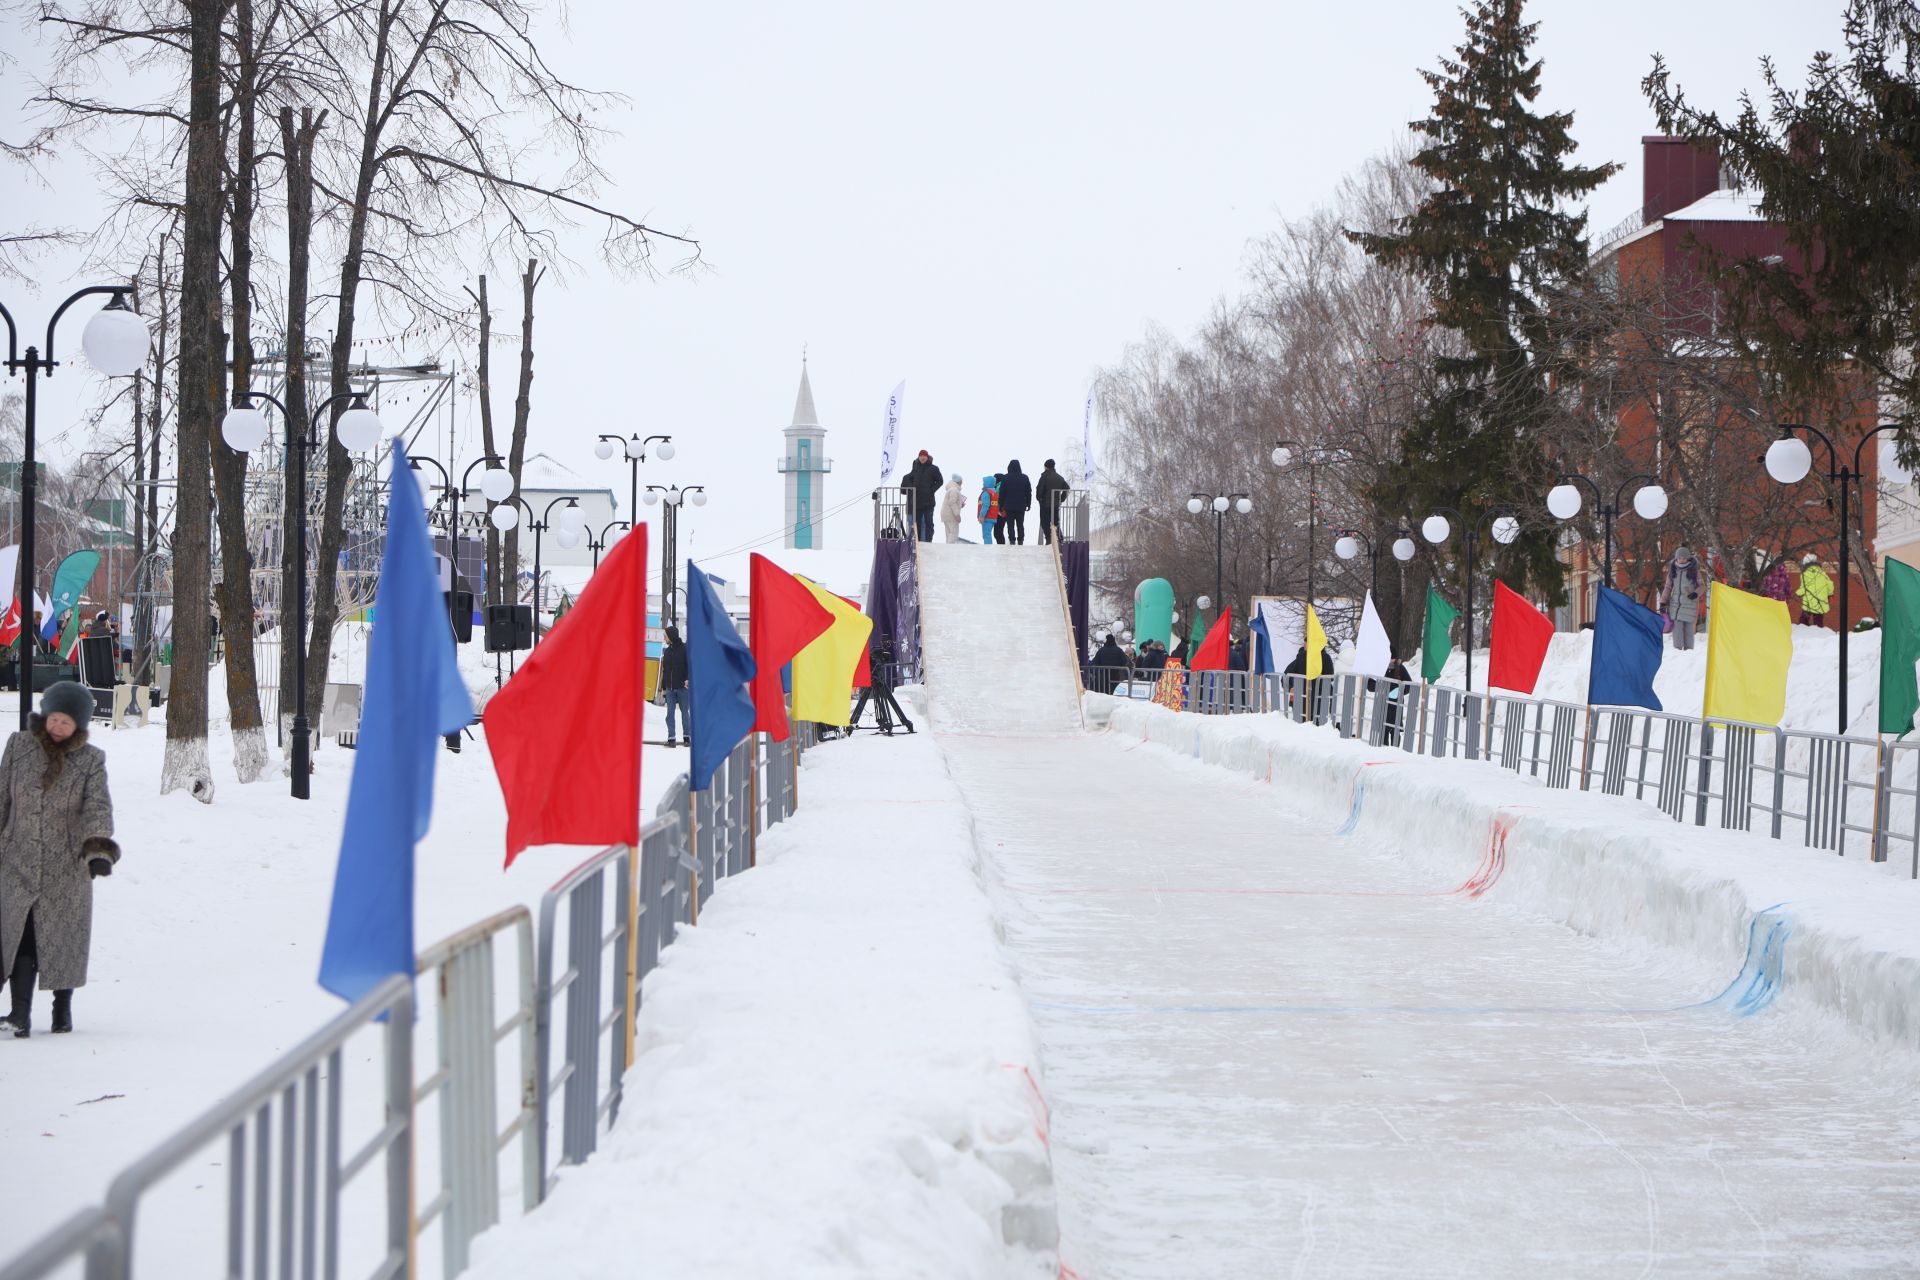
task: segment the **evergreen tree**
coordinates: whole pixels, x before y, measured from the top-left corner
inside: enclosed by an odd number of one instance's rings
[[[1555,411],[1553,389],[1558,369],[1550,303],[1555,286],[1583,274],[1588,258],[1585,215],[1565,208],[1600,185],[1617,167],[1573,165],[1572,114],[1536,112],[1543,63],[1531,53],[1539,24],[1523,21],[1524,0],[1480,0],[1464,13],[1467,38],[1437,70],[1421,73],[1436,95],[1432,114],[1411,126],[1425,141],[1412,163],[1435,183],[1431,194],[1391,230],[1349,233],[1368,254],[1413,273],[1427,288],[1434,323],[1458,340],[1435,364],[1436,379],[1423,413],[1402,432],[1402,456],[1379,497],[1416,521],[1438,506],[1454,506],[1475,523],[1497,505],[1520,507],[1526,532],[1510,548],[1495,548],[1504,577],[1557,595],[1561,578],[1551,526],[1523,514],[1535,510],[1552,477],[1539,440]]]
[[[1862,371],[1877,383],[1882,415],[1900,423],[1908,456],[1920,453],[1920,376],[1912,356],[1920,338],[1920,8],[1910,0],[1850,0],[1845,10],[1845,55],[1818,54],[1809,66],[1805,90],[1783,89],[1771,63],[1762,63],[1767,103],[1765,115],[1749,94],[1731,119],[1691,106],[1659,58],[1643,86],[1665,130],[1717,147],[1726,172],[1757,189],[1759,212],[1785,227],[1793,252],[1788,262],[1703,252],[1707,273],[1722,295],[1724,323],[1753,346],[1779,378],[1782,391],[1810,412],[1819,404],[1845,411]]]

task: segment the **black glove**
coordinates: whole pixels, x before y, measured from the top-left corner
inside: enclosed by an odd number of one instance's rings
[[[96,856],[88,860],[88,866],[91,877],[96,878],[112,875],[112,860],[103,856]]]

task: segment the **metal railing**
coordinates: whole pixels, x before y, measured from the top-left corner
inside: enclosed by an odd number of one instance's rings
[[[897,486],[883,486],[873,490],[874,522],[873,536],[876,540],[885,539],[912,541],[916,538],[915,496],[912,490]]]
[[[799,757],[817,742],[813,725],[797,722],[785,744],[753,735],[729,754],[706,793],[691,793],[684,776],[675,781],[634,851],[618,845],[591,856],[545,891],[536,916],[517,906],[462,930],[420,953],[416,969],[436,997],[432,1032],[415,1025],[415,984],[396,975],[113,1180],[103,1206],[81,1210],[0,1266],[0,1280],[44,1280],[84,1265],[85,1280],[132,1280],[138,1214],[148,1193],[209,1146],[225,1140],[226,1232],[169,1221],[169,1232],[223,1245],[225,1276],[391,1278],[414,1273],[416,1244],[438,1223],[442,1275],[454,1278],[466,1268],[472,1239],[500,1220],[506,1190],[501,1160],[518,1145],[519,1209],[530,1212],[557,1184],[560,1167],[587,1160],[619,1112],[642,984],[682,925],[693,923],[719,881],[753,866],[759,834],[797,811]],[[439,1128],[433,1195],[414,1210],[415,1151],[429,1117]],[[348,1070],[347,1041],[378,1028],[377,1081]],[[378,1224],[343,1233],[343,1195],[352,1188],[357,1206],[372,1196],[380,1205]],[[379,1116],[349,1152],[348,1106]],[[430,1072],[415,1081],[416,1039],[431,1033],[435,1042]],[[513,969],[503,974],[497,942],[512,934]],[[502,1056],[519,1084],[502,1107]],[[371,1247],[375,1256],[359,1271],[347,1255]],[[181,1260],[170,1256],[153,1274],[180,1274]],[[512,993],[505,1017],[499,1010],[502,977]],[[548,1139],[556,1118],[561,1133],[556,1161]]]
[[[1592,790],[1651,803],[1677,822],[1753,832],[1844,856],[1864,848],[1874,862],[1902,854],[1920,880],[1920,744],[1674,715],[1629,707],[1593,706],[1340,673],[1309,681],[1297,675],[1185,673],[1184,710],[1210,714],[1273,711],[1296,721],[1332,726],[1345,737],[1433,757],[1483,760],[1559,789]],[[1085,669],[1088,689],[1144,699],[1153,696],[1162,672],[1091,665]]]

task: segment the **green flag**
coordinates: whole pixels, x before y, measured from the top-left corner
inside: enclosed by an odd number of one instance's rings
[[[1920,657],[1920,570],[1890,557],[1885,563],[1881,639],[1879,710],[1879,732],[1902,735],[1910,731],[1915,710],[1920,708],[1920,686],[1916,682],[1915,663]]]
[[[1422,643],[1422,680],[1430,684],[1438,679],[1452,648],[1451,629],[1459,614],[1430,583],[1428,593]]]

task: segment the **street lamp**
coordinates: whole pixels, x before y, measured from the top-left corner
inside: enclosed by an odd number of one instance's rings
[[[603,433],[598,436],[595,448],[595,455],[602,460],[611,460],[618,451],[630,462],[630,516],[638,520],[639,493],[637,476],[640,463],[646,460],[647,445],[659,442],[654,455],[663,461],[670,460],[675,456],[675,448],[669,435],[651,435],[642,439],[636,433],[626,437]]]
[[[610,522],[595,536],[589,536],[589,545],[592,555],[592,570],[596,572],[600,554],[605,550],[608,544],[608,535],[614,528],[631,529],[632,521],[615,520]]]
[[[1315,561],[1314,547],[1317,518],[1317,469],[1323,460],[1334,452],[1317,445],[1306,445],[1290,440],[1277,441],[1270,455],[1272,463],[1278,468],[1285,469],[1290,466],[1296,452],[1305,457],[1307,463],[1309,496],[1309,518],[1307,524],[1307,605],[1311,609],[1314,597]]]
[[[664,626],[678,621],[673,599],[678,586],[676,569],[677,525],[679,508],[690,501],[696,507],[705,506],[707,499],[704,485],[676,486],[649,485],[641,499],[648,505],[663,504],[661,595],[662,599],[661,616]]]
[[[533,589],[534,645],[537,649],[542,637],[540,622],[542,614],[542,552],[543,536],[549,527],[557,527],[557,537],[566,547],[578,544],[580,515],[577,496],[562,496],[551,501],[539,517],[531,521],[530,527],[535,539],[535,556]],[[515,498],[514,502],[524,507],[531,518],[534,512],[523,498]],[[562,516],[557,522],[553,514],[555,507],[562,507]]]
[[[1336,530],[1335,555],[1343,560],[1353,560],[1363,549],[1369,562],[1369,593],[1377,592],[1378,548],[1366,534],[1357,528]],[[1399,556],[1399,547],[1402,542],[1406,543],[1407,555],[1398,557],[1404,560],[1410,558],[1413,552],[1413,542],[1403,536],[1395,542],[1395,554]]]
[[[149,349],[150,336],[145,321],[128,307],[129,286],[99,285],[79,289],[59,305],[48,322],[44,348],[28,345],[21,355],[15,321],[3,305],[0,310],[8,331],[7,371],[10,375],[25,372],[20,546],[16,576],[16,602],[22,629],[21,695],[19,705],[19,729],[28,730],[32,706],[33,678],[32,618],[35,544],[37,381],[42,372],[50,377],[59,364],[54,352],[54,331],[63,314],[84,296],[109,294],[109,303],[89,319],[80,342],[88,362],[108,377],[132,375],[144,365]]]
[[[1440,507],[1422,522],[1421,535],[1430,543],[1438,545],[1447,541],[1453,531],[1448,515],[1462,524],[1465,555],[1465,606],[1463,613],[1465,624],[1466,691],[1472,692],[1472,661],[1474,634],[1474,574],[1481,527],[1452,507]],[[1511,507],[1503,504],[1490,508],[1481,517],[1494,540],[1501,545],[1509,545],[1519,537],[1522,527]]]
[[[1230,508],[1242,515],[1250,514],[1253,508],[1250,497],[1246,493],[1210,494],[1195,492],[1186,503],[1189,513],[1197,515],[1211,508],[1216,524],[1216,588],[1213,599],[1224,601],[1223,560],[1224,519]],[[1203,611],[1209,606],[1204,602],[1200,607]]]
[[[441,491],[449,502],[448,537],[448,560],[457,578],[459,561],[459,514],[461,493],[471,485],[473,469],[484,465],[488,467],[481,477],[479,489],[488,500],[496,504],[488,519],[499,532],[511,531],[519,525],[519,511],[512,502],[515,486],[513,478],[498,455],[484,455],[467,466],[459,484],[455,485],[447,468],[429,455],[408,455],[407,460],[411,469],[418,471],[422,463],[432,465],[442,476]]]
[[[1828,457],[1828,480],[1838,488],[1839,597],[1838,732],[1844,736],[1849,724],[1848,678],[1850,517],[1849,494],[1852,486],[1862,481],[1862,451],[1869,442],[1882,433],[1898,430],[1898,424],[1888,423],[1865,433],[1855,444],[1851,466],[1841,465],[1839,452],[1833,440],[1810,424],[1778,424],[1781,436],[1769,446],[1764,459],[1768,474],[1779,484],[1794,484],[1805,478],[1811,469],[1813,458],[1808,444],[1792,434],[1798,430],[1818,439],[1825,445]]]
[[[1643,520],[1657,520],[1666,513],[1669,497],[1653,475],[1646,474],[1629,477],[1616,490],[1611,503],[1606,503],[1597,484],[1587,477],[1574,473],[1563,473],[1555,487],[1548,492],[1546,503],[1549,513],[1559,520],[1569,520],[1578,515],[1583,505],[1582,484],[1590,490],[1603,524],[1603,584],[1612,588],[1612,528],[1614,519],[1623,512],[1622,503],[1629,487],[1639,483],[1632,500],[1633,509]]]
[[[278,409],[287,433],[286,465],[288,489],[297,497],[291,557],[298,579],[294,593],[294,624],[290,638],[283,627],[282,642],[293,646],[294,708],[290,762],[292,798],[310,799],[310,730],[307,689],[307,616],[306,605],[307,546],[306,453],[318,445],[317,423],[336,406],[347,405],[333,426],[342,447],[361,452],[377,447],[385,432],[377,415],[367,405],[364,392],[350,391],[329,398],[314,409],[303,428],[291,418],[283,402],[266,392],[235,391],[235,404],[223,417],[221,432],[226,445],[241,453],[250,453],[262,446],[271,434],[265,413],[252,402],[262,401]]]

